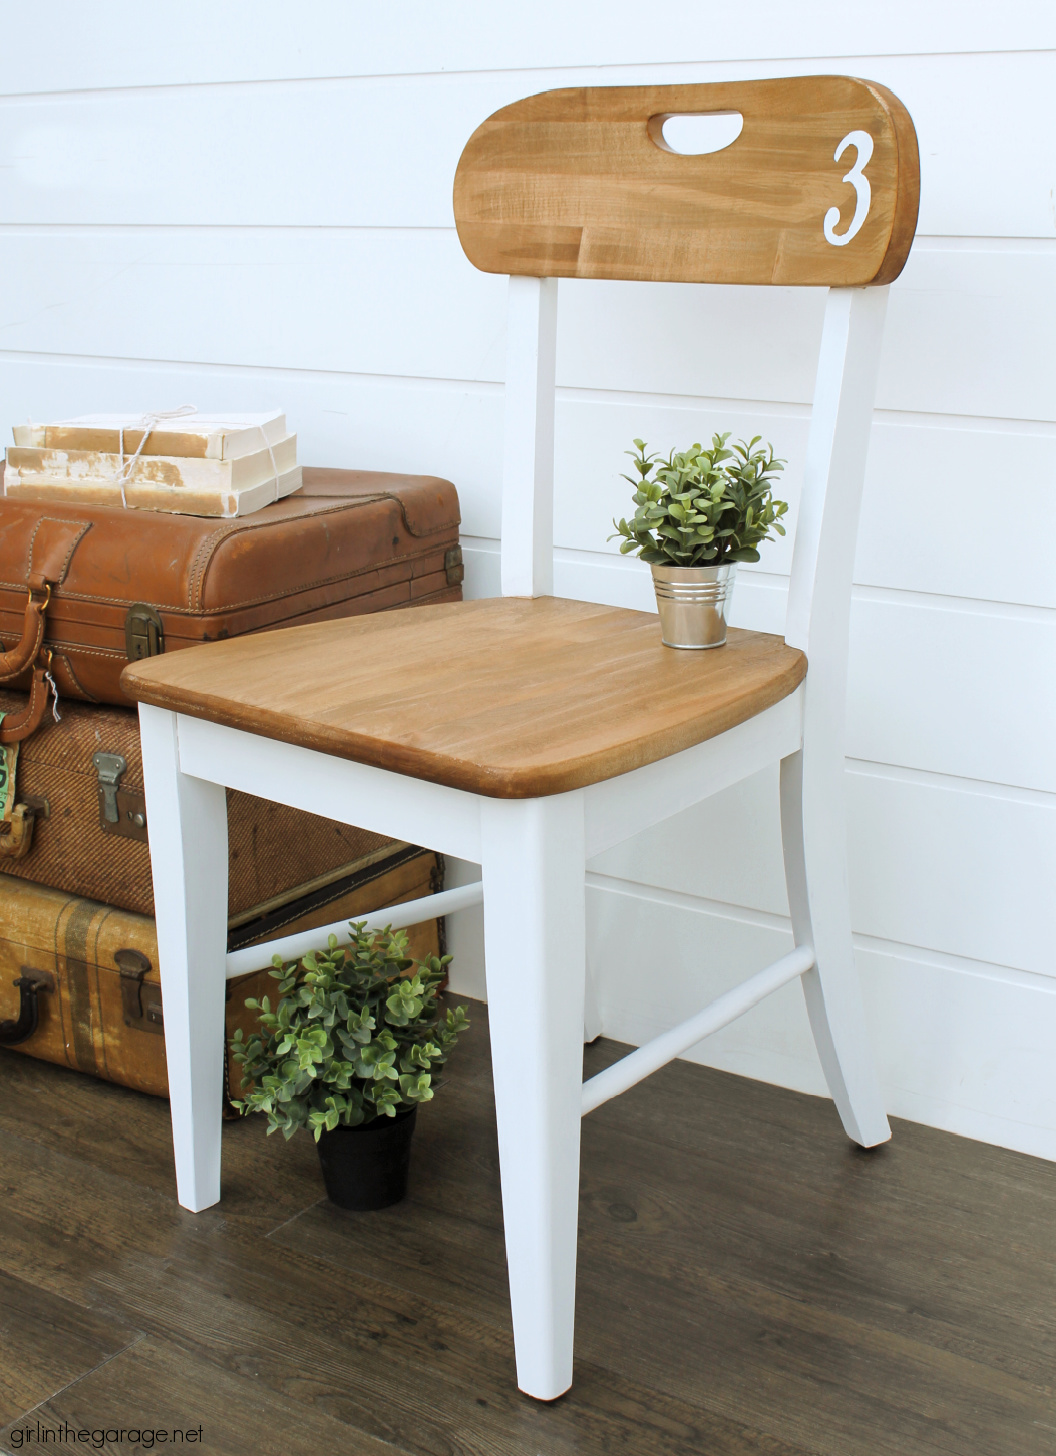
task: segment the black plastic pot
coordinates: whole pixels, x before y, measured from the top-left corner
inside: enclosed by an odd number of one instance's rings
[[[395,1204],[406,1197],[411,1145],[418,1110],[415,1106],[392,1117],[382,1116],[356,1127],[340,1127],[322,1133],[317,1146],[328,1198],[342,1208],[359,1211],[379,1209]]]

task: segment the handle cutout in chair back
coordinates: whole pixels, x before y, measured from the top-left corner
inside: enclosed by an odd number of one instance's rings
[[[471,262],[482,271],[535,276],[750,284],[856,286],[890,283],[904,266],[916,227],[919,193],[919,159],[914,124],[902,103],[882,85],[843,75],[704,84],[562,89],[543,93],[502,108],[480,126],[465,147],[456,172],[453,204],[460,241]],[[693,121],[717,123],[722,113],[729,134],[731,112],[743,118],[739,135],[698,150],[677,135]],[[721,141],[721,128],[710,126],[713,141]]]
[[[709,113],[660,113],[650,118],[648,126],[650,136],[656,146],[679,155],[696,155],[713,154],[733,144],[743,129],[744,118],[740,112],[717,111]]]

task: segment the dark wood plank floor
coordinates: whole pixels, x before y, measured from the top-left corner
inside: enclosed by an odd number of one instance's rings
[[[420,1116],[408,1202],[376,1215],[345,1214],[326,1203],[311,1141],[266,1139],[259,1118],[225,1127],[223,1203],[196,1217],[175,1205],[167,1104],[0,1051],[0,1427],[0,1449],[15,1452],[14,1428],[23,1422],[91,1428],[202,1426],[202,1449],[227,1456],[279,1456],[307,1451],[368,1456],[705,1456],[1053,1456],[1056,1451],[1056,1166],[902,1122],[888,1148],[866,1155],[848,1145],[830,1104],[678,1062],[584,1122],[576,1383],[566,1398],[543,1407],[515,1391],[484,1007],[474,1007],[474,1027],[452,1062],[450,1085]],[[591,1072],[623,1052],[611,1042],[587,1049]]]

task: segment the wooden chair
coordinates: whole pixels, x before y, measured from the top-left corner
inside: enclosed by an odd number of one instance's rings
[[[231,640],[129,665],[124,682],[140,704],[179,1201],[197,1211],[219,1200],[224,977],[307,949],[319,932],[227,956],[226,785],[481,863],[483,883],[372,918],[401,925],[484,898],[486,962],[505,1226],[519,1386],[534,1397],[551,1400],[571,1385],[581,1116],[799,977],[827,1081],[849,1137],[867,1148],[891,1135],[873,1066],[852,952],[845,859],[843,731],[852,564],[887,292],[909,253],[918,205],[915,131],[903,106],[880,85],[833,76],[726,84],[570,89],[538,95],[496,112],[467,143],[454,184],[459,239],[477,268],[510,274],[500,598],[314,624]],[[558,277],[829,286],[784,638],[731,629],[726,648],[695,653],[663,647],[655,616],[551,596],[554,360]],[[779,760],[784,853],[795,949],[697,1015],[583,1084],[581,1068],[586,992],[584,878],[587,858]],[[662,137],[668,115],[740,112],[741,136],[715,154],[676,155]]]

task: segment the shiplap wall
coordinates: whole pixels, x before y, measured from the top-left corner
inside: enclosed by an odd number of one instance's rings
[[[922,193],[918,241],[892,294],[856,571],[848,732],[851,873],[857,953],[891,1112],[1056,1159],[1056,574],[1050,542],[1056,490],[1056,6],[1039,3],[740,4],[557,0],[373,7],[348,2],[5,4],[0,115],[0,421],[110,409],[287,407],[305,462],[447,474],[461,490],[471,592],[497,590],[498,485],[504,355],[504,281],[475,273],[460,253],[450,214],[451,177],[464,139],[497,106],[554,85],[684,81],[845,70],[886,83],[909,105],[921,139]],[[787,492],[795,507],[823,308],[817,291],[561,282],[557,451],[557,591],[651,609],[646,570],[612,555],[609,520],[626,509],[622,452],[635,434],[666,450],[724,429],[765,435],[789,461]],[[790,946],[778,837],[776,776],[764,775],[597,859],[589,877],[591,949],[608,1034],[638,1042],[683,1016]],[[695,1053],[721,1067],[816,1093],[824,1087],[795,985]],[[733,614],[738,624],[781,631],[790,540],[741,573]],[[462,988],[480,990],[477,930],[469,914],[453,925]]]

